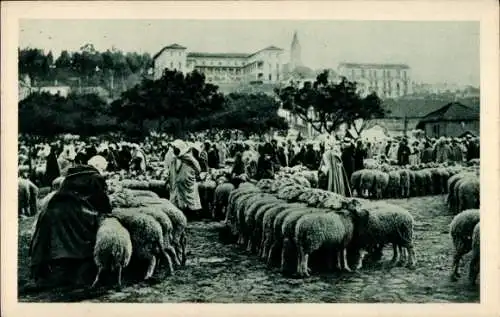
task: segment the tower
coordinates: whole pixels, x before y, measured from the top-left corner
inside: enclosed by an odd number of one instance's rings
[[[293,37],[290,54],[291,55],[290,66],[290,70],[292,71],[298,66],[302,66],[301,55],[301,47],[298,38],[297,32],[295,30]]]

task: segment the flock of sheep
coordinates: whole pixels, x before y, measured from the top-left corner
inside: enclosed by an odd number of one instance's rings
[[[186,262],[186,252],[187,238],[186,234],[187,220],[184,214],[168,200],[160,198],[157,194],[150,191],[132,190],[122,188],[116,190],[110,196],[113,209],[112,215],[103,219],[99,225],[94,250],[94,260],[98,270],[96,278],[92,286],[96,286],[100,279],[102,273],[107,270],[116,272],[118,286],[121,287],[121,279],[122,269],[127,267],[132,257],[147,263],[147,268],[143,276],[144,281],[150,279],[160,265],[160,260],[166,263],[167,274],[171,274],[175,267],[184,266]]]
[[[255,184],[243,183],[237,189],[222,177],[215,177],[198,184],[202,201],[209,205],[214,219],[224,220],[226,230],[233,241],[266,262],[271,267],[279,267],[282,273],[309,277],[312,268],[324,266],[329,270],[337,269],[348,271],[361,269],[365,260],[377,261],[381,259],[384,246],[392,244],[393,252],[391,265],[405,265],[409,268],[415,268],[417,261],[414,242],[414,219],[407,209],[385,202],[366,198],[404,197],[448,193],[447,200],[450,212],[456,215],[450,225],[450,233],[455,249],[451,279],[456,280],[460,276],[458,268],[460,261],[465,254],[472,251],[472,258],[469,267],[469,278],[471,283],[475,283],[479,272],[479,165],[467,166],[433,166],[417,170],[401,169],[367,168],[352,175],[352,186],[359,197],[348,198],[317,188],[317,173],[296,168],[282,170],[275,180],[264,179]],[[127,267],[133,257],[148,264],[142,275],[144,280],[150,279],[158,269],[161,262],[169,275],[175,268],[186,265],[187,220],[184,214],[168,200],[160,197],[165,190],[165,183],[161,181],[115,179],[110,183],[113,214],[101,220],[97,234],[93,257],[99,271],[92,286],[96,286],[106,270],[117,272],[117,286],[121,286],[122,270]],[[27,208],[32,203],[31,196],[36,196],[30,183],[20,179],[19,184],[20,199]],[[48,195],[41,202],[48,200]]]

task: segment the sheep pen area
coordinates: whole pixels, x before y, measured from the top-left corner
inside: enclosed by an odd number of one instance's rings
[[[387,264],[392,254],[392,247],[386,247],[382,261],[373,265],[368,265],[357,272],[347,273],[314,274],[308,278],[301,279],[284,277],[277,269],[270,269],[260,260],[237,246],[220,242],[219,237],[219,229],[223,226],[222,222],[202,221],[189,223],[189,234],[186,267],[176,270],[173,275],[149,284],[144,283],[134,284],[126,283],[121,291],[97,289],[92,291],[84,290],[63,290],[34,291],[27,288],[29,264],[28,251],[30,235],[33,219],[19,219],[18,277],[19,302],[72,302],[76,301],[93,302],[153,302],[256,303],[314,303],[409,302],[413,303],[444,302],[479,302],[479,287],[470,287],[465,277],[456,282],[450,281],[453,246],[449,234],[449,224],[454,216],[447,212],[444,195],[400,199],[391,199],[386,201],[408,209],[415,218],[415,243],[418,263],[415,271],[401,266],[390,268]],[[465,272],[470,255],[466,255],[461,264],[461,271]]]

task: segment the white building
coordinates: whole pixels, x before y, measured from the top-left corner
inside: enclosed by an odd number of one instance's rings
[[[360,94],[365,96],[375,91],[380,98],[396,98],[411,94],[412,88],[410,77],[411,77],[409,65],[403,64],[379,64],[357,63],[340,63],[338,67],[338,72],[339,76],[345,77],[350,81],[357,81]]]
[[[254,53],[216,53],[188,52],[186,47],[176,44],[172,44],[161,49],[153,58],[154,65],[153,70],[154,80],[161,77],[165,69],[176,70],[186,73],[196,70],[204,74],[208,82],[220,83],[241,82],[255,82],[272,83],[279,82],[282,75],[283,56],[283,50],[274,46],[270,46]]]

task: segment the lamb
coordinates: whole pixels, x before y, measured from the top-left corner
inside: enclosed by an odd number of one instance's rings
[[[91,287],[94,288],[99,281],[101,275],[104,270],[117,271],[117,284],[120,289],[121,287],[121,283],[122,269],[128,266],[132,255],[133,250],[131,238],[129,233],[115,217],[107,217],[101,221],[97,232],[95,245],[94,248],[94,261],[98,269],[96,277]]]
[[[164,249],[164,245],[163,234],[161,225],[151,216],[141,212],[139,208],[130,208],[122,209],[116,208],[112,213],[128,231],[129,231],[132,243],[134,257],[140,260],[144,260],[148,262],[148,267],[143,280],[149,280],[154,273],[159,259],[165,260],[169,269],[168,274],[172,274],[173,270],[172,265],[172,261],[170,257]]]
[[[480,223],[478,222],[474,228],[472,238],[472,256],[470,261],[469,270],[469,282],[473,285],[475,285],[477,277],[478,277],[480,269]]]
[[[472,239],[474,228],[480,221],[480,213],[479,209],[468,209],[463,211],[454,217],[450,225],[450,234],[455,250],[453,258],[453,264],[451,278],[452,281],[456,281],[460,277],[459,268],[459,264],[462,257],[472,249]]]
[[[408,211],[398,206],[389,204],[384,202],[364,202],[358,214],[367,221],[360,223],[355,239],[355,243],[358,248],[368,250],[376,249],[379,253],[384,245],[390,243],[393,245],[393,253],[392,264],[397,264],[399,255],[400,264],[403,264],[406,257],[405,250],[408,255],[408,266],[413,269],[416,264],[416,255],[414,249],[413,235],[414,219]],[[359,266],[361,269],[362,262]]]
[[[338,260],[342,267],[346,271],[351,271],[347,262],[346,255],[346,249],[350,242],[354,234],[356,224],[360,220],[355,209],[348,208],[338,211],[334,211],[326,213],[322,212],[317,212],[304,215],[298,220],[295,229],[294,240],[297,246],[297,273],[301,276],[309,276],[308,259],[310,254],[324,246],[332,247],[332,249],[339,250],[338,254]]]
[[[235,188],[233,184],[229,183],[224,183],[217,186],[214,192],[214,196],[212,206],[212,219],[222,219],[223,215],[225,216],[225,211],[228,204],[229,195]]]

